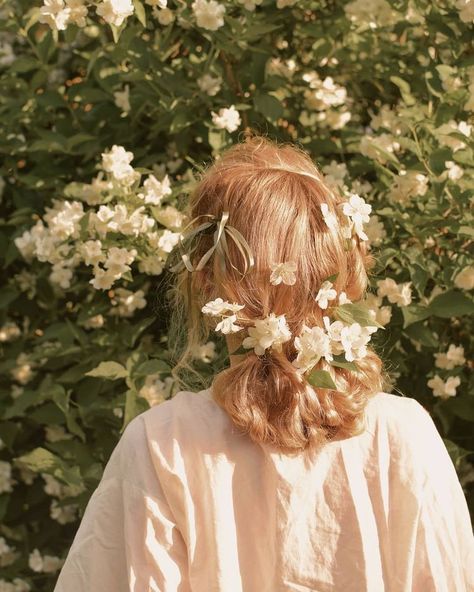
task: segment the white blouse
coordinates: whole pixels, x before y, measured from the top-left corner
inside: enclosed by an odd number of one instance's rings
[[[55,592],[370,592],[474,592],[474,539],[466,500],[449,454],[428,412],[414,399],[381,392],[368,401],[365,432],[359,436],[327,443],[311,458],[307,452],[289,456],[238,433],[227,414],[215,403],[209,389],[194,393],[185,391],[139,415],[127,426],[106,467],[103,478],[91,498],[55,588]]]

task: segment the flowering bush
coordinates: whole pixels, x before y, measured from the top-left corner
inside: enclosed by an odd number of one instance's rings
[[[352,0],[339,3],[286,0],[60,0],[12,0],[0,3],[0,191],[2,198],[0,337],[1,344],[0,433],[0,591],[50,591],[88,499],[124,426],[132,417],[176,393],[167,343],[167,311],[160,285],[166,278],[165,264],[183,229],[182,198],[194,184],[194,170],[237,140],[247,126],[302,145],[320,165],[328,182],[353,196],[344,207],[361,239],[368,240],[377,262],[367,300],[376,321],[386,329],[371,336],[393,376],[398,390],[419,400],[430,411],[444,437],[470,502],[474,472],[472,466],[474,407],[471,350],[474,274],[472,247],[474,65],[471,52],[474,0]],[[325,329],[308,327],[298,338],[302,369],[329,350],[328,336],[339,329],[327,321]],[[205,380],[227,362],[221,334],[196,350],[196,364]],[[251,348],[286,338],[284,327],[273,319],[250,333]],[[273,269],[273,282],[292,283],[292,265]],[[319,294],[320,307],[335,297],[329,284]],[[363,349],[367,334],[351,334],[346,339]],[[235,331],[230,315],[223,317],[222,330]]]

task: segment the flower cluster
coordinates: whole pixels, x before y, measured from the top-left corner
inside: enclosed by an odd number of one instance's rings
[[[99,173],[90,183],[70,183],[65,189],[66,199],[53,199],[52,207],[46,207],[46,213],[33,227],[14,239],[16,246],[27,261],[37,260],[50,263],[52,268],[49,278],[52,285],[59,291],[70,289],[76,279],[76,270],[81,263],[92,268],[92,278],[89,283],[97,290],[109,290],[117,281],[131,279],[132,264],[136,263],[139,271],[149,275],[161,275],[169,254],[179,239],[184,215],[172,205],[163,203],[172,193],[169,175],[161,173],[161,179],[157,178],[158,171],[150,172],[141,184],[142,174],[131,165],[134,155],[122,146],[113,145],[111,149],[103,153]],[[123,310],[123,316],[130,316],[130,312],[145,305],[144,291],[134,294],[122,288],[116,288],[116,296],[126,295],[127,303],[125,307],[115,307],[113,314]]]
[[[325,330],[319,326],[311,327],[304,325],[302,332],[295,340],[295,346],[298,351],[298,356],[293,363],[301,372],[305,372],[317,364],[322,358],[331,363],[336,355],[343,353],[346,361],[351,362],[359,360],[365,357],[367,353],[367,345],[371,338],[371,334],[378,330],[378,326],[363,326],[356,322],[348,325],[338,320],[331,322],[328,316],[323,316]]]
[[[294,337],[294,344],[298,353],[293,363],[299,373],[304,374],[312,369],[323,358],[329,363],[333,362],[335,356],[344,355],[343,364],[349,369],[357,369],[355,362],[367,356],[367,345],[372,335],[381,325],[375,319],[375,312],[368,308],[364,325],[351,319],[351,307],[353,304],[342,291],[339,295],[328,278],[322,284],[314,299],[322,310],[328,309],[330,301],[337,301],[331,312],[337,315],[339,306],[345,306],[345,313],[350,322],[338,319],[332,322],[327,314],[323,316],[324,327],[303,325],[302,332]],[[283,344],[291,340],[293,336],[284,314],[278,315],[271,313],[266,318],[256,319],[248,329],[248,335],[242,340],[242,349],[253,349],[256,355],[263,356],[268,348],[281,353]],[[243,330],[244,326],[239,325],[237,313],[246,305],[224,301],[221,297],[205,304],[201,309],[204,314],[220,318],[215,330],[224,334],[229,334]],[[296,263],[292,262],[271,265],[270,281],[274,285],[285,283],[292,286],[295,282]],[[342,365],[339,357],[336,365]],[[360,304],[356,305],[360,313]]]
[[[372,209],[371,205],[366,203],[364,199],[357,194],[352,192],[348,192],[347,200],[340,204],[341,213],[346,217],[346,224],[341,227],[342,233],[345,238],[351,239],[355,233],[361,240],[368,241],[369,237],[364,230],[363,225],[370,222],[370,213]],[[327,203],[321,203],[321,210],[324,220],[329,229],[334,231],[338,229],[339,225],[337,215],[331,211]]]

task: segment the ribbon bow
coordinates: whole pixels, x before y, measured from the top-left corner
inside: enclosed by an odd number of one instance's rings
[[[178,247],[181,253],[181,260],[169,269],[173,272],[177,272],[185,268],[191,272],[202,270],[204,266],[214,253],[218,258],[222,271],[225,272],[226,268],[226,258],[235,270],[244,275],[254,266],[254,258],[250,247],[248,243],[241,233],[235,228],[227,223],[229,218],[229,212],[224,211],[220,218],[210,214],[205,214],[195,217],[185,228],[178,242]],[[216,226],[213,236],[214,241],[212,247],[202,256],[197,265],[193,265],[191,261],[191,256],[197,247],[197,241],[194,246],[190,247],[192,241],[204,231],[214,226]],[[244,260],[245,267],[243,273],[232,263],[227,241],[227,237],[233,240]],[[209,221],[201,223],[200,225],[187,232],[185,231],[201,218],[209,218]],[[187,252],[185,252],[185,245],[189,247]]]

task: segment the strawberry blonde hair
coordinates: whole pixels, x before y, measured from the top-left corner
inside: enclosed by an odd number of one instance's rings
[[[367,272],[375,263],[364,242],[355,237],[353,249],[345,250],[345,240],[340,231],[331,232],[323,219],[320,205],[325,202],[341,222],[338,204],[345,200],[325,183],[322,175],[307,153],[296,145],[278,142],[247,132],[247,137],[223,153],[201,175],[190,197],[188,212],[190,219],[208,213],[219,218],[225,210],[229,213],[229,223],[245,237],[253,252],[255,264],[243,277],[228,264],[224,273],[215,256],[199,271],[178,273],[172,293],[171,336],[184,332],[185,347],[179,354],[173,373],[180,384],[181,370],[192,368],[190,363],[197,346],[206,342],[213,324],[200,310],[205,303],[216,298],[245,305],[239,313],[239,325],[249,327],[257,319],[268,316],[272,312],[278,315],[284,314],[293,336],[298,335],[304,325],[325,327],[322,318],[325,313],[313,299],[325,278],[338,273],[333,287],[339,293],[343,290],[353,303],[364,297],[368,283]],[[292,362],[298,354],[291,340],[284,344],[281,353],[269,350],[259,357],[252,350],[213,377],[211,392],[216,403],[227,412],[236,427],[256,442],[269,444],[288,452],[295,452],[314,447],[333,437],[349,437],[360,433],[364,426],[364,409],[370,396],[386,388],[390,381],[380,358],[370,346],[365,357],[357,362],[359,372],[332,366],[322,358],[316,367],[330,372],[338,391],[313,387],[298,374]],[[269,281],[271,263],[291,260],[297,263],[296,283],[273,285]],[[210,233],[201,237],[192,257],[196,263],[214,242]],[[232,262],[237,268],[243,257],[232,241],[227,241]],[[247,331],[235,334],[243,339]]]

